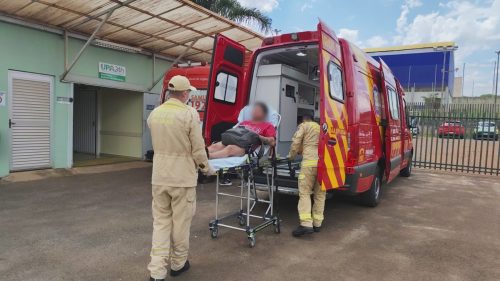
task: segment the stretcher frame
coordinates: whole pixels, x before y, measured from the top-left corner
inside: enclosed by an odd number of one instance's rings
[[[210,234],[213,239],[217,238],[219,227],[246,232],[250,248],[253,248],[256,243],[256,233],[270,226],[274,226],[274,231],[278,234],[281,232],[278,208],[278,203],[275,207],[275,194],[277,190],[275,183],[276,167],[276,161],[273,150],[271,160],[263,161],[257,157],[252,157],[251,153],[248,153],[247,163],[236,167],[221,169],[217,172],[216,187],[215,217],[209,224]],[[239,191],[239,195],[220,191],[220,177],[226,174],[238,174],[240,179]],[[221,197],[226,197],[235,198],[240,200],[240,209],[237,211],[224,216],[219,216],[219,206]],[[258,197],[254,176],[255,171],[262,173],[264,169],[267,182],[267,188],[268,200],[262,199]],[[257,204],[261,204],[268,205],[263,214],[259,215],[253,212]],[[224,222],[232,218],[237,219],[239,226],[230,225]],[[251,218],[258,219],[262,219],[261,223],[252,226],[251,222]]]

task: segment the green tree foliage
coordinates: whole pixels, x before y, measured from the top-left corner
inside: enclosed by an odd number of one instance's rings
[[[244,7],[236,0],[191,0],[195,3],[203,7],[221,15],[221,16],[239,23],[244,23],[249,24],[256,23],[262,32],[268,32],[271,30],[272,22],[271,18],[263,14],[262,12],[255,8],[250,8]]]

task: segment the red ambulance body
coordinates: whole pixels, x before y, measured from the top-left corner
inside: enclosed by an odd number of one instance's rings
[[[383,61],[377,61],[346,40],[338,38],[324,23],[320,22],[316,31],[287,34],[266,38],[260,48],[250,54],[244,46],[221,35],[216,36],[210,76],[204,123],[204,134],[207,144],[220,140],[220,134],[235,124],[240,110],[246,105],[256,101],[264,101],[282,115],[282,122],[278,128],[277,147],[278,156],[285,157],[301,115],[313,115],[318,120],[322,130],[319,145],[318,180],[324,190],[342,190],[361,195],[367,205],[376,206],[380,199],[381,181],[391,182],[397,175],[410,176],[413,150],[412,138],[407,121],[405,108],[404,93],[400,84]],[[296,190],[297,179],[283,174],[277,179],[279,190],[284,192]]]
[[[161,95],[161,103],[162,105],[166,98],[166,94],[168,87],[168,82],[173,76],[180,75],[187,77],[190,81],[191,85],[197,88],[196,92],[191,93],[190,101],[190,105],[195,108],[199,112],[200,116],[200,121],[204,119],[206,96],[208,88],[208,82],[210,70],[210,66],[206,64],[199,64],[180,64],[175,66],[165,74],[163,81],[163,89]]]

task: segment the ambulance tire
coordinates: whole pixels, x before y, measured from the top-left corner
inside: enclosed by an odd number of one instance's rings
[[[405,177],[409,177],[411,176],[412,168],[412,160],[410,159],[408,163],[407,167],[406,167],[400,171],[400,176]]]
[[[382,190],[382,177],[380,172],[380,168],[376,170],[376,175],[374,178],[372,182],[372,184],[369,190],[360,194],[361,202],[364,206],[371,207],[375,207],[379,204],[381,196]]]

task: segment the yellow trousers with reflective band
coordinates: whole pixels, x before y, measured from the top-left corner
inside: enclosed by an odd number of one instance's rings
[[[302,164],[298,182],[299,188],[299,198],[298,209],[300,221],[300,225],[307,227],[311,227],[313,226],[320,227],[324,218],[323,214],[324,210],[326,196],[326,192],[322,190],[320,185],[317,180],[317,160],[304,160]],[[310,201],[313,194],[314,204]]]
[[[152,189],[153,199],[152,205],[153,223],[153,231],[151,255],[151,261],[148,266],[150,272],[150,276],[156,279],[164,279],[167,275],[167,264],[171,260],[171,269],[178,270],[183,267],[188,257],[190,229],[192,219],[195,213],[196,205],[196,191],[195,187],[174,187],[159,185],[153,185]]]

